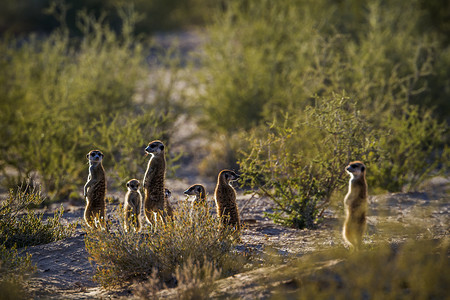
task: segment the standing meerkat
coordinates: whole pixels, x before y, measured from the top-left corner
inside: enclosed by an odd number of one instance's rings
[[[147,221],[153,226],[155,226],[158,215],[165,221],[166,214],[165,209],[165,173],[166,169],[165,150],[164,144],[160,140],[156,140],[149,143],[149,144],[145,149],[146,153],[151,155],[143,181],[144,197],[144,214]]]
[[[236,173],[230,170],[225,169],[219,173],[216,187],[214,196],[217,209],[217,214],[221,222],[235,227],[238,232],[240,229],[240,222],[237,204],[236,201],[236,192],[232,186],[231,186],[230,182],[238,179],[239,177]]]
[[[172,195],[171,191],[169,189],[165,188],[165,209],[169,217],[173,218],[173,208],[170,202],[170,199]]]
[[[186,190],[184,192],[185,195],[194,196],[195,196],[193,203],[194,204],[206,205],[207,204],[205,187],[203,185],[199,184],[196,184],[191,186]]]
[[[346,217],[343,228],[343,237],[345,241],[350,247],[353,250],[357,250],[361,247],[362,240],[366,227],[366,216],[368,208],[368,198],[367,185],[365,177],[366,167],[361,161],[353,161],[345,169],[350,176],[348,193],[345,197],[344,202]]]
[[[140,220],[142,201],[142,196],[139,190],[140,184],[139,180],[135,179],[130,179],[126,185],[128,190],[125,196],[124,207],[124,228],[126,233],[133,227],[136,232],[139,232],[141,228],[141,218]]]
[[[87,224],[91,228],[106,228],[106,204],[105,200],[106,190],[106,182],[105,171],[102,165],[102,161],[104,156],[102,152],[98,150],[92,150],[87,155],[89,162],[89,173],[87,181],[84,187],[84,195],[87,203],[84,214],[84,218]]]

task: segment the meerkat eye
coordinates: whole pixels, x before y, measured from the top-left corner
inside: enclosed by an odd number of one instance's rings
[[[164,145],[160,145],[159,149],[160,148],[162,150],[164,150]]]
[[[350,167],[355,168],[359,167],[358,166],[357,164],[353,164],[351,165],[350,166]]]

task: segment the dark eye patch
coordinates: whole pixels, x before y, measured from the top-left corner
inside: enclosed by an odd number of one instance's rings
[[[349,165],[353,168],[358,168],[358,165],[357,164],[356,164]]]

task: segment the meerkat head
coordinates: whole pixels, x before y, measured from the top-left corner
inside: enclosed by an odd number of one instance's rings
[[[366,168],[364,164],[360,161],[353,161],[355,162],[351,162],[345,169],[347,173],[351,176],[351,179],[356,179],[363,175],[364,176]]]
[[[139,189],[140,185],[140,184],[139,180],[135,179],[132,179],[128,181],[126,185],[128,190],[131,191],[137,191]]]
[[[202,185],[198,184],[195,184],[190,187],[185,191],[184,192],[185,195],[193,195],[198,196],[200,197],[205,196],[205,189]]]
[[[89,161],[89,162],[92,166],[93,163],[94,165],[100,163],[102,160],[104,156],[102,152],[98,150],[91,150],[86,156]]]
[[[155,140],[155,141],[150,142],[148,146],[145,148],[145,152],[149,154],[156,155],[157,155],[164,152],[164,148],[165,148],[164,144],[160,141],[159,140]]]
[[[166,188],[165,189],[165,198],[168,199],[170,198],[172,194],[170,190]]]
[[[222,178],[228,183],[232,182],[230,181],[234,181],[238,179],[239,179],[239,175],[237,175],[234,171],[228,170],[222,170],[219,174],[219,179],[220,177]]]

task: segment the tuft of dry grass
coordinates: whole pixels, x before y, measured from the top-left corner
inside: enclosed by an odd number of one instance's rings
[[[120,211],[114,212],[120,222],[109,222],[109,231],[87,230],[85,241],[87,250],[92,261],[96,263],[97,269],[93,279],[105,287],[121,285],[125,283],[130,283],[134,280],[142,280],[150,277],[155,281],[159,281],[159,286],[175,286],[177,281],[181,282],[176,276],[183,276],[186,271],[180,271],[179,267],[189,264],[199,269],[201,274],[207,274],[206,270],[221,270],[220,275],[225,276],[235,273],[242,268],[246,259],[244,255],[234,250],[238,241],[235,237],[236,233],[230,228],[221,231],[219,220],[209,212],[209,208],[198,205],[192,206],[188,201],[180,202],[178,209],[174,212],[173,221],[169,221],[165,224],[161,223],[152,231],[144,229],[139,233],[124,231]],[[216,274],[208,277],[216,278]]]
[[[296,265],[289,270],[291,277],[284,274],[282,278],[292,278],[283,282],[288,282],[291,288],[287,289],[283,283],[274,295],[274,299],[445,299],[448,295],[448,287],[450,283],[450,242],[447,238],[442,240],[410,240],[402,244],[383,244],[364,251],[350,253],[335,249],[317,254],[299,260]],[[326,262],[334,262],[327,265]]]

